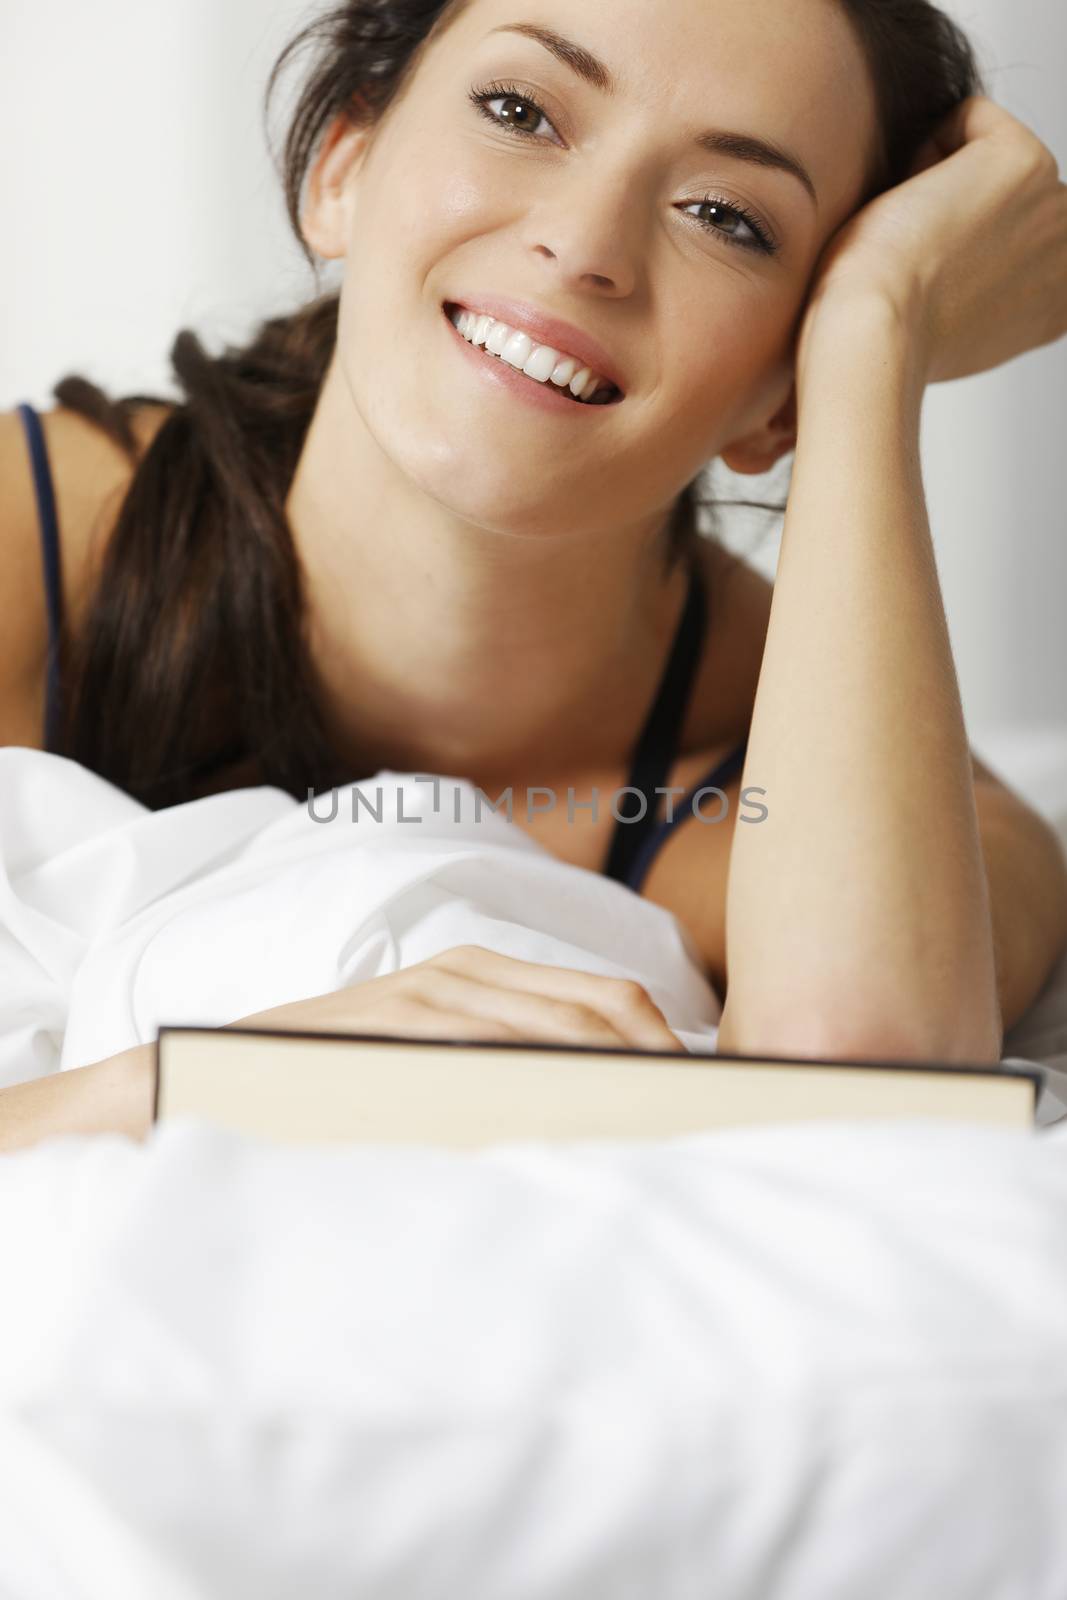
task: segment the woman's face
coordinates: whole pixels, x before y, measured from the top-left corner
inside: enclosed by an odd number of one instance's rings
[[[792,445],[789,423],[768,426],[791,396],[793,343],[818,255],[863,194],[875,132],[874,97],[859,45],[835,0],[536,0],[472,0],[445,32],[429,43],[405,90],[373,131],[338,128],[316,164],[304,218],[309,240],[323,255],[346,256],[335,372],[356,414],[387,458],[432,497],[480,526],[528,534],[632,525],[661,514],[713,456],[740,470],[763,470]],[[481,372],[495,357],[466,350],[442,307],[453,300],[473,307],[491,294],[522,301],[593,336],[623,378],[624,398],[611,406],[536,405]],[[613,88],[599,86],[537,38],[513,29],[520,21],[578,45],[609,72]],[[779,165],[697,142],[708,130],[747,136],[783,151],[811,183]]]

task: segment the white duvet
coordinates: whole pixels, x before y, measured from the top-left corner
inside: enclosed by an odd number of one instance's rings
[[[503,1146],[487,1152],[276,1148],[188,1122],[157,1131],[143,1147],[116,1137],[58,1140],[0,1161],[0,1597],[21,1600],[334,1600],[1065,1600],[1067,1586],[1067,1123],[1037,1134],[921,1122],[752,1128],[645,1145]],[[219,1022],[407,964],[454,943],[481,943],[530,959],[638,976],[691,1049],[712,1046],[719,1010],[673,917],[612,883],[557,862],[518,829],[490,815],[465,833],[410,775],[379,775],[390,824],[317,823],[278,790],[240,791],[154,815],[59,757],[0,749],[0,1082],[81,1064],[151,1036],[161,1021]]]
[[[360,804],[352,821],[352,790],[340,789],[334,821],[327,798],[310,807],[273,788],[239,790],[153,813],[83,767],[40,751],[0,748],[0,1084],[98,1060],[156,1036],[160,1023],[223,1024],[291,1000],[330,991],[413,964],[456,944],[480,944],[523,959],[640,979],[673,1027],[713,1047],[722,1006],[704,978],[687,935],[674,916],[609,879],[560,862],[502,814],[476,810],[475,789],[467,782],[384,772],[358,786],[373,812]]]
[[[646,1146],[506,1147],[483,1153],[270,1148],[193,1125],[170,1127],[144,1149],[117,1138],[62,1141],[0,1161],[0,1525],[0,1594],[25,1600],[581,1600],[1064,1600],[1067,1574],[1067,1130],[1033,1136],[967,1126],[902,1123],[737,1130]]]

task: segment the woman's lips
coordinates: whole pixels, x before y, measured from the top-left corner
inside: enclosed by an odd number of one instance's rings
[[[453,314],[457,311],[477,311],[459,302],[444,301],[442,305],[443,313],[453,333],[467,348],[470,353],[480,358],[484,365],[509,367],[528,386],[543,390],[562,398],[564,404],[578,406],[582,409],[595,409],[600,410],[619,403],[625,396],[607,375],[600,374],[605,383],[613,384],[609,399],[602,399],[595,402],[579,400],[568,387],[552,384],[551,380],[541,383],[493,352],[485,350],[483,346],[476,346],[459,331],[453,320]],[[560,352],[563,357],[578,360],[578,356],[571,356],[569,352]],[[514,331],[527,332],[522,327]],[[539,341],[533,340],[535,347]],[[527,337],[534,338],[528,332]]]
[[[587,367],[626,395],[628,385],[608,350],[587,331],[551,313],[534,302],[499,294],[483,285],[476,288],[472,286],[457,304],[464,310],[487,314],[510,327],[524,332],[537,344],[544,345],[578,360],[580,367]]]

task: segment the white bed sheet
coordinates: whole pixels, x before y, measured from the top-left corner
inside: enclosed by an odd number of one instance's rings
[[[155,1037],[162,1022],[219,1025],[283,1003],[337,989],[414,964],[454,945],[478,944],[530,961],[639,979],[676,1029],[713,1047],[721,1010],[686,931],[673,915],[612,880],[562,863],[502,815],[477,814],[474,788],[460,779],[421,784],[416,775],[382,772],[358,787],[382,820],[361,809],[352,823],[351,790],[341,790],[336,820],[317,823],[305,804],[272,787],[235,791],[153,813],[80,765],[39,752],[7,747],[0,759],[0,1085],[91,1062]],[[330,816],[330,805],[320,799],[314,815]]]
[[[167,1126],[142,1147],[116,1138],[63,1140],[0,1161],[0,1523],[0,1594],[20,1600],[293,1600],[708,1600],[1064,1600],[1067,1581],[1067,1128],[1037,1134],[914,1122],[745,1129],[648,1145],[503,1146],[481,1153],[274,1148],[190,1123]]]

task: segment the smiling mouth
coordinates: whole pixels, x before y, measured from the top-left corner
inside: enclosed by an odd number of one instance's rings
[[[576,396],[567,385],[552,384],[551,379],[544,382],[523,373],[521,367],[515,367],[513,363],[505,363],[513,366],[513,370],[527,377],[529,381],[558,394],[575,404],[583,406],[602,406],[618,404],[624,397],[622,391],[609,380],[605,380],[602,386],[591,399],[583,401]],[[443,313],[454,327],[453,316],[455,312],[470,309],[453,302],[443,302]],[[502,360],[503,358],[483,345],[477,346],[467,339],[467,343],[474,349],[491,360]]]

